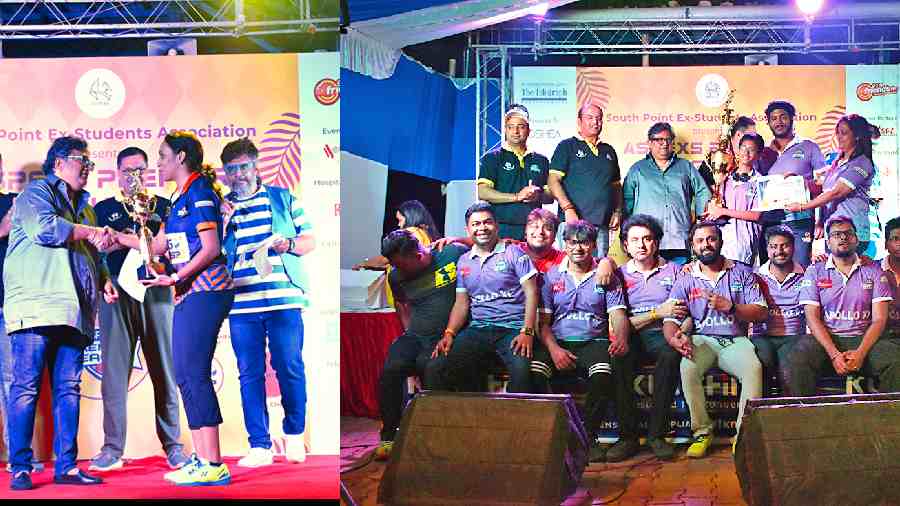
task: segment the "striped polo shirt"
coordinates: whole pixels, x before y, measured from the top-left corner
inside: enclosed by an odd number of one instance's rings
[[[272,272],[263,279],[257,271],[252,256],[260,244],[272,235],[272,210],[268,194],[261,184],[259,190],[253,195],[242,200],[234,195],[229,196],[236,208],[231,221],[235,226],[236,258],[232,275],[234,280],[235,298],[230,315],[244,314],[278,310],[304,308],[308,306],[308,297],[300,288],[291,283],[284,269],[280,255],[270,248],[268,252],[268,258],[273,267]],[[298,236],[312,232],[312,227],[297,199],[291,198],[291,217]]]

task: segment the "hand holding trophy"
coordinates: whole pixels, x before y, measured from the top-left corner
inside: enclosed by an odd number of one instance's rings
[[[155,196],[149,193],[142,181],[143,169],[136,169],[126,173],[126,183],[124,189],[124,202],[126,210],[137,226],[136,232],[138,236],[141,261],[142,266],[138,270],[138,280],[154,279],[161,274],[166,274],[168,269],[165,257],[152,254],[152,244],[153,236],[148,224],[152,221],[160,221],[160,217],[155,214],[157,201]]]

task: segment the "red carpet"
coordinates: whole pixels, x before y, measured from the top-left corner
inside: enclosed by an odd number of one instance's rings
[[[127,461],[125,466],[118,470],[96,474],[104,478],[105,484],[94,486],[57,485],[53,483],[52,462],[47,462],[45,471],[31,475],[35,488],[29,491],[13,491],[9,489],[9,473],[2,472],[4,476],[0,481],[0,499],[110,499],[114,498],[145,499],[302,499],[325,499],[338,500],[338,455],[312,455],[302,464],[288,464],[277,458],[275,464],[261,468],[249,469],[237,467],[237,458],[225,458],[232,476],[232,484],[225,486],[199,487],[184,487],[171,484],[162,478],[169,469],[163,456]],[[79,467],[86,471],[89,462],[79,462]]]

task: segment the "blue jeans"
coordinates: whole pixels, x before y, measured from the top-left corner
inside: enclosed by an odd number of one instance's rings
[[[269,430],[269,419],[266,404],[265,374],[266,368],[266,340],[267,336],[272,366],[276,373],[284,409],[283,432],[287,435],[299,435],[305,431],[306,401],[306,381],[304,364],[302,359],[303,333],[302,313],[298,308],[246,314],[230,315],[229,320],[232,344],[237,360],[244,422],[248,432],[251,447],[268,449],[272,446]]]
[[[53,399],[54,451],[56,455],[55,472],[57,476],[63,475],[76,466],[80,399],[80,384],[83,365],[83,341],[75,329],[63,326],[33,328],[11,334],[11,346],[13,361],[13,378],[7,410],[9,415],[10,441],[10,461],[13,472],[30,471],[33,457],[32,442],[36,407],[40,390],[43,370],[45,366],[49,369]]]
[[[439,390],[478,391],[479,379],[488,373],[495,354],[502,360],[510,376],[507,391],[511,393],[533,392],[530,370],[531,359],[513,353],[511,346],[512,341],[519,333],[519,328],[510,328],[495,326],[486,326],[476,327],[471,325],[460,332],[454,342],[438,377],[435,388]]]
[[[6,410],[13,377],[11,344],[10,339],[6,332],[4,315],[0,307],[0,418],[2,418],[3,444],[5,451],[9,452],[9,438],[7,408]]]

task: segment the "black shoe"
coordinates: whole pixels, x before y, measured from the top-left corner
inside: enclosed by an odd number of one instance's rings
[[[103,484],[103,479],[89,475],[80,470],[76,474],[72,475],[68,474],[54,476],[54,483],[66,485],[92,485]]]
[[[13,475],[10,481],[10,490],[29,490],[33,488],[32,479],[31,481],[30,472],[26,471],[19,471]]]
[[[648,441],[648,444],[656,457],[660,460],[670,460],[674,458],[675,452],[674,446],[662,438],[653,438]]]
[[[590,444],[589,453],[589,462],[605,462],[606,458],[606,452],[608,447],[600,444],[597,440],[592,440]]]
[[[637,439],[620,439],[606,452],[606,462],[618,462],[623,461],[633,456],[639,452],[640,445]]]

